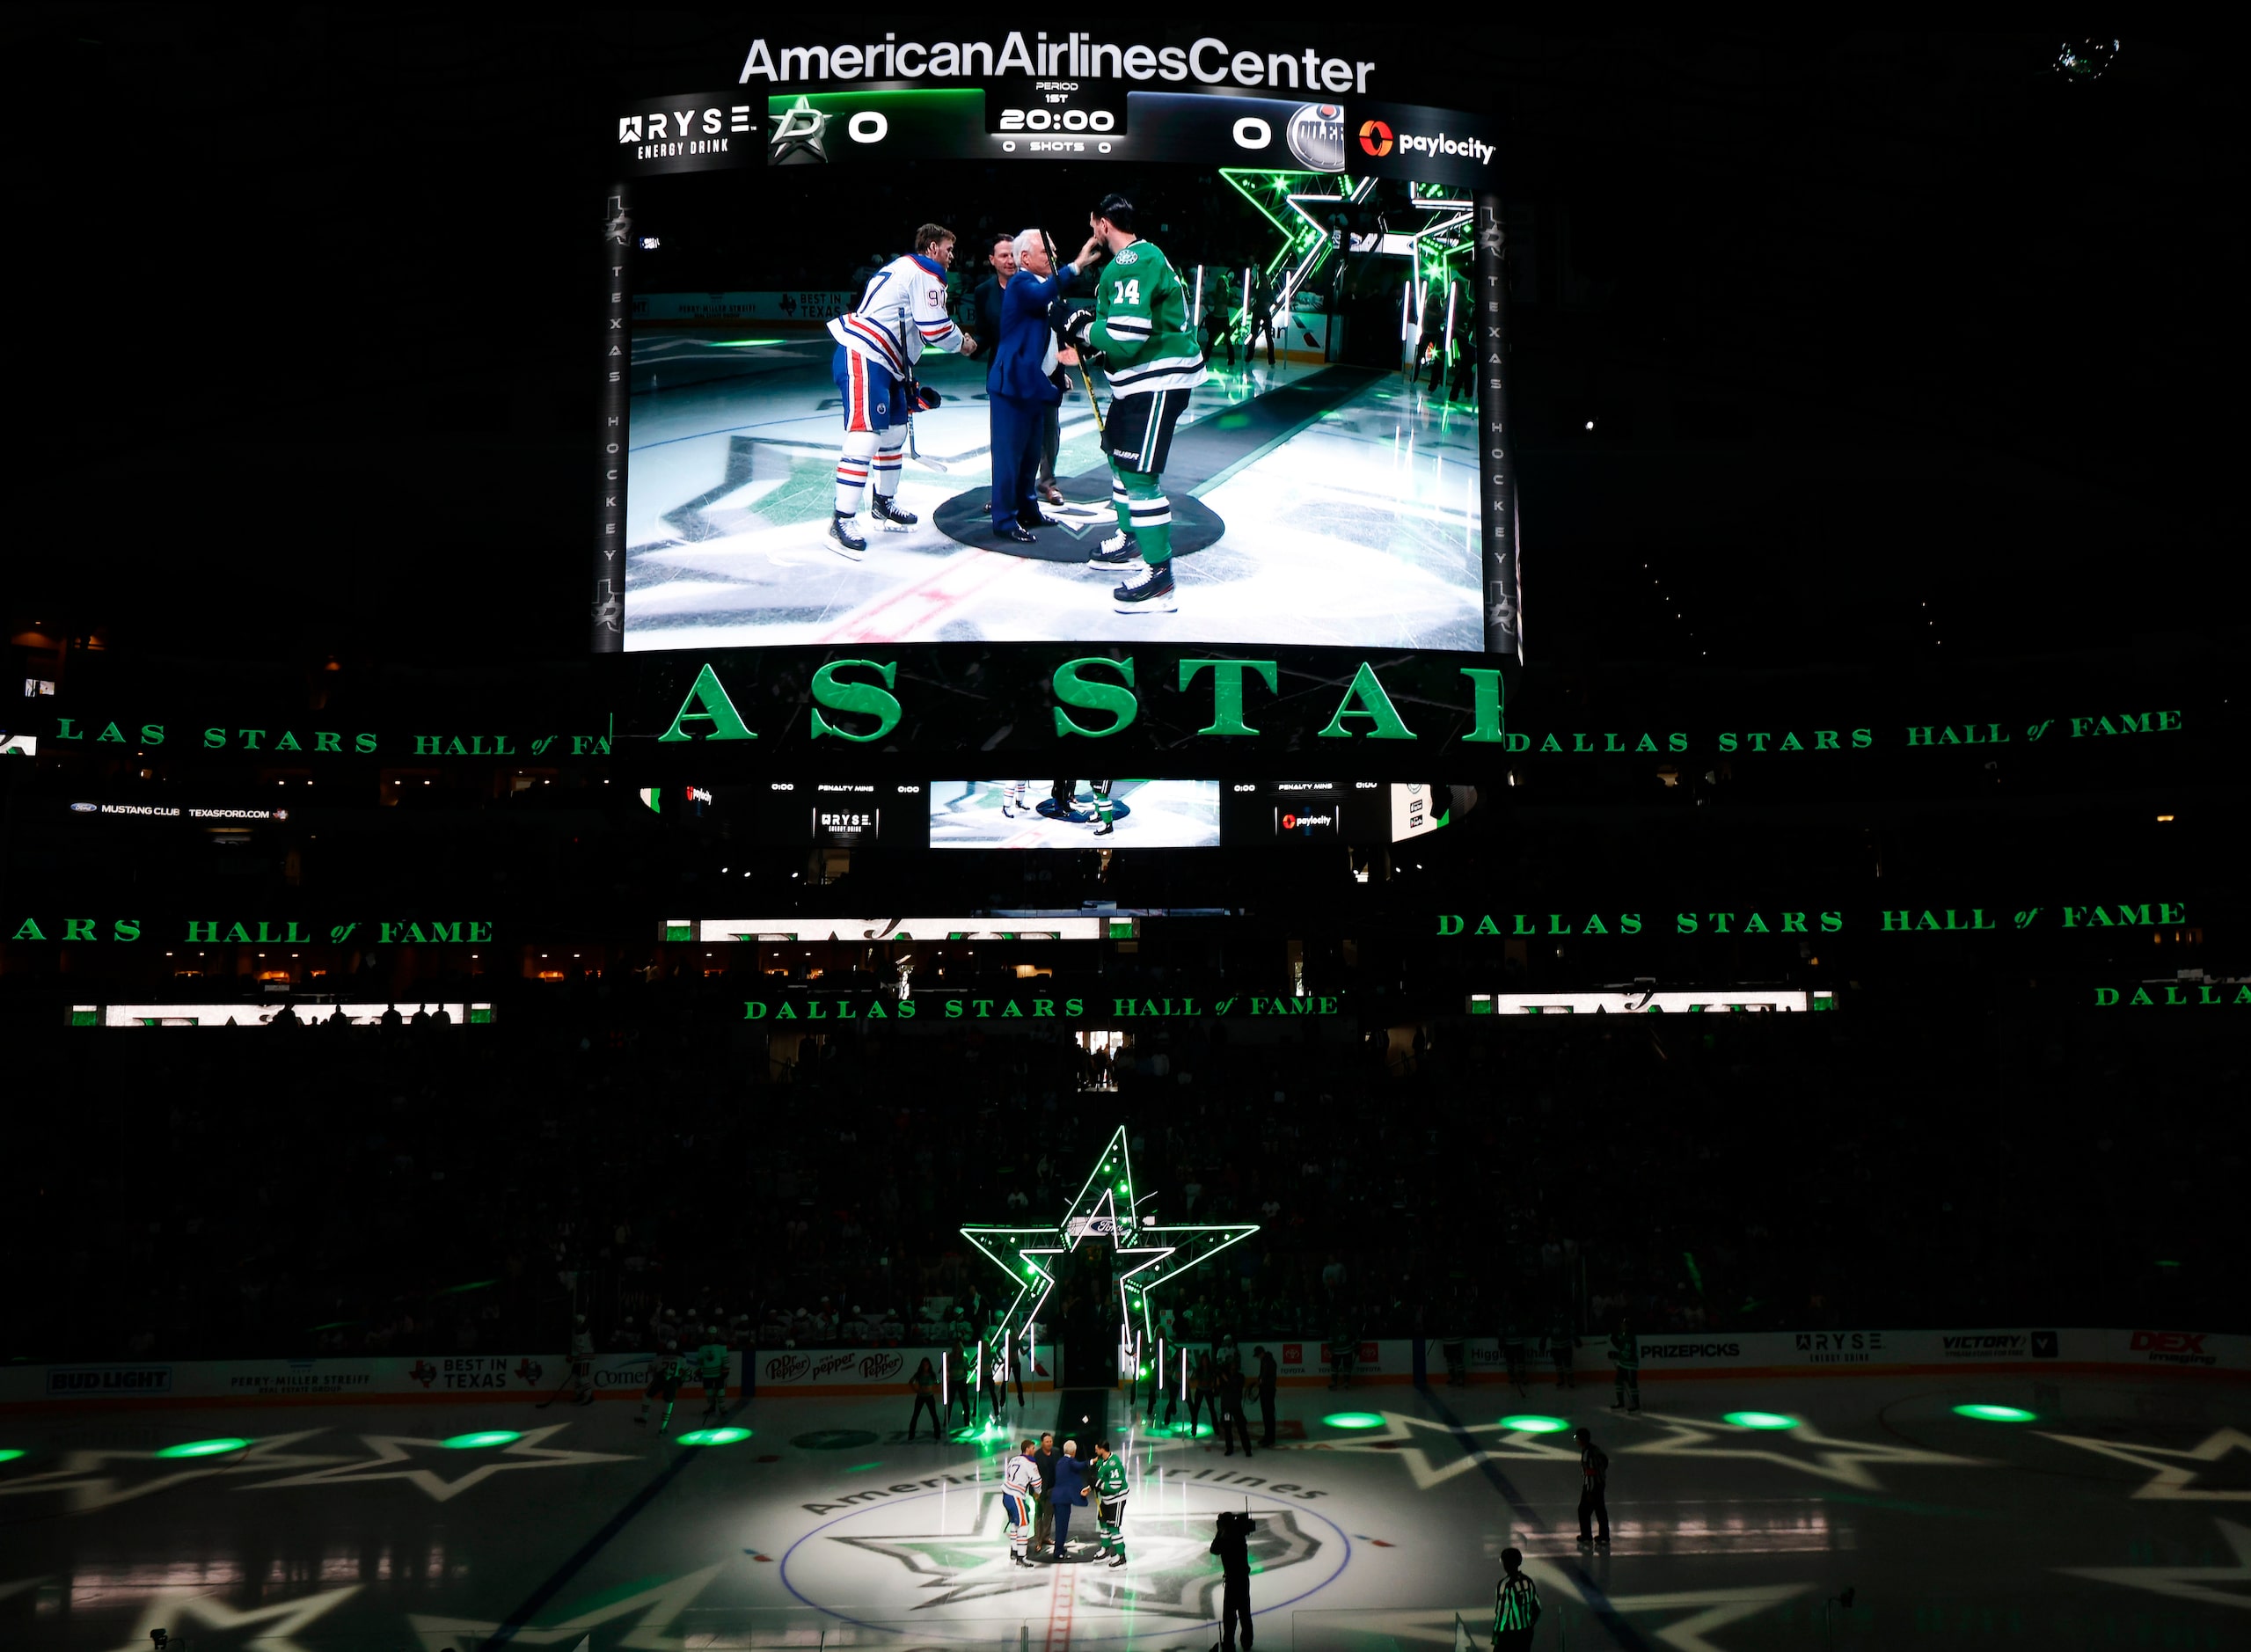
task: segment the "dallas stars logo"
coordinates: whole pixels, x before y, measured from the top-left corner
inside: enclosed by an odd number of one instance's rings
[[[2233,1484],[2198,1483],[2220,1474],[2225,1459],[2236,1451],[2251,1453],[2251,1436],[2233,1428],[2220,1428],[2196,1446],[2182,1450],[2059,1434],[2049,1434],[2045,1437],[2094,1451],[2151,1471],[2151,1478],[2130,1495],[2138,1500],[2251,1502],[2251,1489],[2239,1480]]]
[[[501,1473],[579,1466],[632,1459],[618,1454],[568,1451],[548,1446],[544,1443],[570,1425],[556,1424],[530,1431],[492,1451],[464,1473],[449,1478],[443,1470],[459,1466],[466,1453],[435,1439],[383,1435],[360,1436],[372,1454],[369,1457],[242,1488],[255,1489],[398,1480],[407,1481],[436,1502],[445,1502]]]
[[[1209,1552],[1212,1514],[1174,1510],[1136,1517],[1129,1510],[1124,1531],[1130,1564],[1123,1572],[1089,1563],[1019,1568],[1009,1559],[1006,1524],[998,1490],[988,1489],[966,1531],[830,1537],[845,1548],[895,1561],[920,1582],[912,1609],[918,1612],[1033,1590],[1049,1591],[1058,1582],[1078,1588],[1080,1600],[1088,1606],[1117,1607],[1129,1597],[1131,1609],[1201,1623],[1217,1616],[1223,1578]],[[1249,1550],[1253,1570],[1265,1575],[1313,1561],[1323,1542],[1301,1524],[1294,1509],[1267,1507],[1256,1509]]]
[[[825,141],[826,129],[833,116],[812,107],[807,96],[800,94],[793,106],[771,117],[776,128],[770,140],[769,164],[779,164],[801,150],[815,160],[826,163]]]
[[[1612,1446],[1612,1453],[1756,1459],[1868,1491],[1883,1489],[1872,1470],[1875,1466],[1912,1464],[1962,1466],[1992,1466],[1981,1460],[1904,1445],[1834,1438],[1803,1420],[1787,1430],[1751,1428],[1644,1413],[1641,1421],[1667,1430],[1663,1437],[1655,1442]]]

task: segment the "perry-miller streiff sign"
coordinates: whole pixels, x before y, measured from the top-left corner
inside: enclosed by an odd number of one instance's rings
[[[746,999],[743,1020],[790,1025],[904,1021],[1041,1021],[1131,1025],[1210,1018],[1245,1020],[1329,1019],[1343,1014],[1342,999],[1336,995],[1266,996],[1253,994],[1151,996],[1142,995],[1030,993],[977,994],[973,991],[917,990],[904,998],[877,992],[837,993],[797,992]]]

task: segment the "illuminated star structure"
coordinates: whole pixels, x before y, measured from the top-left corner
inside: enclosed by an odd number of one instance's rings
[[[1060,1223],[1045,1226],[963,1226],[961,1234],[1013,1280],[1017,1290],[991,1333],[994,1346],[1007,1349],[1010,1359],[1036,1355],[1031,1341],[1041,1306],[1055,1285],[1054,1261],[1073,1253],[1086,1238],[1107,1239],[1115,1246],[1122,1357],[1153,1344],[1149,1295],[1221,1250],[1258,1232],[1257,1224],[1186,1224],[1161,1223],[1141,1210],[1155,1195],[1136,1195],[1124,1127],[1115,1131]]]

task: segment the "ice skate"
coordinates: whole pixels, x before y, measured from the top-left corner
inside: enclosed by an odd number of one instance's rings
[[[1174,580],[1169,562],[1148,569],[1144,575],[1118,586],[1114,592],[1115,611],[1123,614],[1168,614],[1177,611],[1177,597]]]

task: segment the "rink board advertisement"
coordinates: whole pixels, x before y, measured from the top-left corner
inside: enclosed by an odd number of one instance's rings
[[[2196,1331],[2020,1327],[1945,1330],[1831,1329],[1795,1332],[1667,1331],[1639,1334],[1637,1349],[1641,1378],[1801,1376],[1823,1374],[1897,1373],[2162,1370],[2251,1374],[2251,1337]],[[1579,1336],[1570,1364],[1582,1384],[1612,1382],[1614,1363],[1606,1335]],[[1472,1382],[1506,1382],[1508,1363],[1497,1337],[1470,1337],[1462,1342]],[[1525,1342],[1526,1373],[1534,1381],[1554,1381],[1555,1361],[1546,1333],[1534,1333]],[[1448,1379],[1447,1339],[1431,1338],[1424,1344],[1429,1381],[1435,1385]]]
[[[552,1352],[532,1355],[378,1356],[234,1361],[150,1361],[10,1368],[0,1371],[0,1410],[65,1407],[157,1406],[195,1407],[227,1405],[453,1402],[479,1400],[541,1401],[571,1387],[571,1364],[566,1354]],[[651,1356],[644,1352],[597,1354],[589,1374],[596,1397],[638,1397],[649,1383]],[[727,1391],[741,1393],[744,1356],[738,1350],[729,1355]],[[691,1363],[682,1392],[701,1397]]]
[[[2251,1336],[2176,1328],[2058,1329],[2028,1327],[1933,1331],[1666,1332],[1639,1339],[1642,1378],[2020,1371],[2200,1372],[2233,1377],[2251,1376]],[[0,1371],[0,1410],[143,1407],[543,1400],[569,1383],[568,1356],[551,1354],[208,1362],[147,1361],[9,1368]],[[906,1394],[921,1358],[936,1366],[947,1349],[761,1349],[730,1354],[728,1393],[748,1393]],[[1276,1356],[1279,1378],[1291,1387],[1327,1382],[1326,1344],[1317,1338],[1242,1338],[1244,1351],[1262,1341]],[[1416,1345],[1407,1339],[1362,1341],[1353,1379],[1361,1385],[1414,1381]],[[638,1397],[648,1380],[647,1354],[598,1355],[591,1375],[599,1397]],[[1505,1382],[1505,1359],[1496,1337],[1465,1338],[1472,1381]],[[1609,1383],[1612,1370],[1605,1338],[1581,1337],[1573,1366],[1582,1384]],[[1423,1338],[1423,1364],[1433,1386],[1447,1382],[1446,1338]],[[1528,1341],[1527,1374],[1537,1382],[1554,1379],[1544,1333]],[[1036,1378],[1027,1374],[1026,1388],[1052,1386],[1051,1352],[1042,1349]],[[683,1400],[702,1393],[691,1373],[683,1385]]]
[[[596,651],[768,649],[897,650],[918,645],[1188,642],[1283,651],[1328,647],[1517,657],[1514,564],[1495,543],[1490,478],[1506,436],[1479,411],[1502,366],[1474,291],[1478,223],[1498,223],[1499,122],[1383,97],[1381,64],[1218,40],[1114,45],[1071,30],[1062,39],[762,45],[733,87],[626,100],[603,131],[601,470],[591,632]],[[744,223],[800,223],[872,174],[887,180],[864,247],[739,232]],[[1089,247],[1092,209],[1115,192],[1129,205]],[[1027,225],[1025,258],[994,245],[993,224]],[[959,232],[917,246],[924,224]]]

